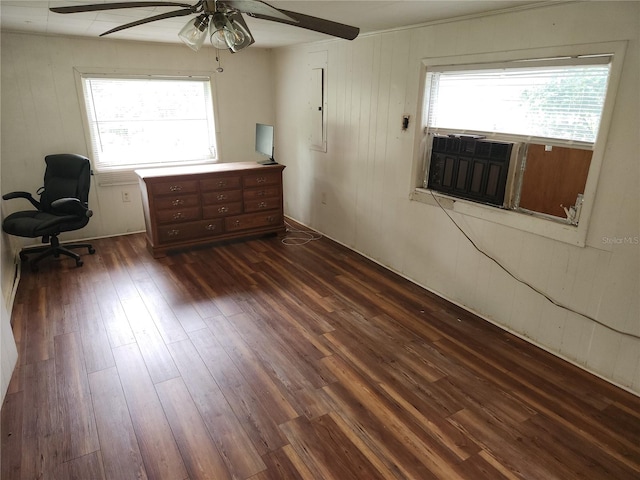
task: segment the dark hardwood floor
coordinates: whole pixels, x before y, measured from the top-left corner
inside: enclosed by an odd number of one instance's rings
[[[425,291],[325,238],[300,246],[284,246],[278,236],[177,253],[156,261],[146,252],[142,234],[95,240],[96,255],[84,257],[84,267],[76,269],[71,259],[51,259],[35,274],[24,268],[12,315],[20,357],[2,408],[2,480],[187,479],[480,479],[640,479],[640,399],[548,354]]]

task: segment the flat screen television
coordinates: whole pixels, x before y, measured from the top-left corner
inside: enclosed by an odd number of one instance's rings
[[[259,163],[268,165],[277,163],[274,158],[274,126],[258,123],[257,122],[256,127],[255,148],[256,152],[269,158],[267,158],[258,162]]]

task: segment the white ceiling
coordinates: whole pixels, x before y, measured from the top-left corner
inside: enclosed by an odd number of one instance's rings
[[[378,31],[507,9],[537,5],[547,2],[518,0],[450,0],[446,1],[412,0],[381,1],[376,0],[275,0],[267,2],[272,6],[359,27],[362,33]],[[57,14],[49,11],[48,7],[120,2],[124,0],[0,0],[0,25],[3,30],[94,37],[117,26],[164,12],[181,9],[181,7],[151,7],[68,14]],[[324,34],[269,21],[253,19],[245,15],[246,21],[258,47],[269,48],[316,41],[331,38]],[[172,43],[179,43],[178,32],[190,17],[178,17],[149,23],[114,33],[105,38]],[[180,3],[195,4],[197,0],[176,0]]]

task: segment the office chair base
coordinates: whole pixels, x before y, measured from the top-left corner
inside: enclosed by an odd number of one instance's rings
[[[39,247],[24,249],[19,254],[21,261],[28,262],[30,263],[31,269],[34,273],[38,271],[38,262],[49,256],[53,256],[54,258],[58,258],[63,255],[73,258],[76,262],[76,267],[80,267],[83,265],[83,261],[80,255],[72,251],[72,249],[84,248],[88,249],[89,254],[94,254],[95,250],[91,244],[87,243],[68,244],[60,245],[58,238],[53,236],[49,245]],[[28,256],[39,252],[39,255],[31,260],[29,260]]]

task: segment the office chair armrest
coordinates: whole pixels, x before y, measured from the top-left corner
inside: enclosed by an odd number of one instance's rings
[[[40,210],[41,208],[40,202],[34,199],[31,193],[22,191],[18,191],[14,192],[11,192],[4,195],[1,197],[5,200],[8,200],[18,198],[23,198],[29,201],[36,209]]]
[[[76,198],[71,197],[69,198],[63,198],[56,200],[51,203],[51,206],[55,211],[71,215],[92,217],[93,212],[80,202],[80,200]]]

